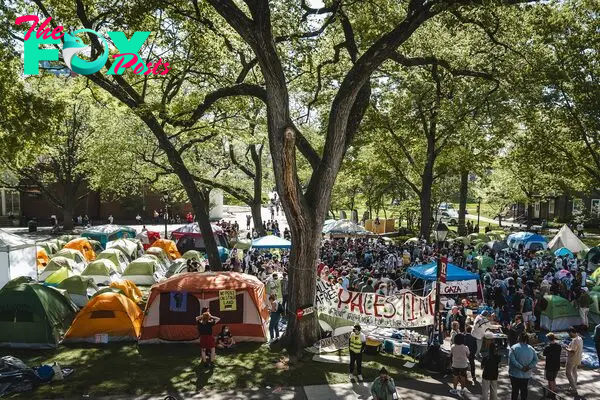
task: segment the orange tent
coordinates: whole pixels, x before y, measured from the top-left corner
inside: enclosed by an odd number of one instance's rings
[[[42,269],[46,267],[49,262],[49,257],[47,254],[46,250],[42,248],[38,248],[37,253],[37,265],[38,269]]]
[[[93,247],[87,238],[80,237],[72,240],[67,243],[64,247],[70,249],[79,250],[84,256],[88,262],[96,260],[96,256]]]
[[[154,241],[150,247],[158,247],[164,250],[171,260],[174,260],[178,258],[181,258],[181,254],[180,254],[174,241],[166,239],[158,239]]]
[[[139,343],[156,343],[193,342],[199,339],[195,319],[206,306],[214,316],[220,317],[220,321],[213,331],[216,336],[223,325],[228,325],[232,334],[237,341],[246,341],[267,342],[267,322],[270,315],[266,306],[267,298],[264,284],[254,276],[233,272],[210,273],[191,273],[179,274],[152,286],[147,304]]]
[[[142,293],[138,287],[132,281],[128,280],[120,280],[111,283],[109,287],[115,288],[121,290],[125,295],[136,303],[142,302]]]
[[[139,307],[129,298],[121,294],[108,292],[99,295],[92,298],[88,303],[77,315],[71,326],[65,335],[63,342],[85,342],[102,343],[118,341],[134,341],[138,338],[143,318],[143,313]]]

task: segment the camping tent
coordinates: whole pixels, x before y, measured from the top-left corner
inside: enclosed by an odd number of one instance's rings
[[[433,263],[415,266],[408,268],[408,273],[413,276],[428,281],[435,281],[437,278],[437,263],[433,262]],[[474,279],[479,280],[479,275],[468,271],[448,262],[447,267],[447,281],[472,280]]]
[[[346,219],[341,219],[333,222],[329,224],[323,226],[322,233],[337,236],[360,236],[375,235],[374,233],[367,230],[363,227],[357,224],[350,220]]]
[[[127,279],[138,285],[152,285],[158,281],[161,270],[162,270],[160,266],[157,258],[151,255],[147,255],[136,259],[129,264],[122,275],[123,279]]]
[[[123,238],[136,238],[136,231],[132,228],[125,226],[110,224],[105,225],[93,226],[88,228],[82,232],[81,236],[93,239],[99,241],[105,249],[108,242]]]
[[[36,260],[38,270],[39,269],[43,269],[48,263],[50,259],[46,251],[43,247],[37,247]]]
[[[90,263],[81,274],[82,277],[86,277],[91,279],[96,285],[109,285],[113,279],[117,274],[116,267],[113,262],[107,259],[99,259]]]
[[[560,247],[562,248],[557,249],[553,252],[556,257],[560,256],[565,257],[573,257],[574,255],[570,250],[565,247]]]
[[[187,261],[184,259],[178,259],[173,262],[167,271],[165,275],[166,279],[174,275],[188,272]],[[205,271],[205,267],[203,263],[199,263],[199,270],[196,272],[203,272]]]
[[[45,285],[53,286],[57,286],[64,280],[68,278],[77,275],[68,267],[64,266],[50,274],[44,281]]]
[[[58,251],[58,247],[55,241],[47,241],[45,242],[38,242],[37,245],[42,248],[46,251],[47,255],[51,255],[56,253]]]
[[[263,249],[271,249],[282,248],[289,249],[292,245],[290,241],[274,235],[270,235],[262,237],[252,240],[252,248]]]
[[[130,280],[123,279],[121,280],[110,283],[110,288],[114,288],[120,290],[128,297],[136,303],[142,302],[142,293],[140,289]]]
[[[115,248],[121,250],[123,253],[130,261],[139,257],[144,253],[143,246],[139,240],[135,239],[116,239],[118,240],[111,241],[106,244],[106,249]]]
[[[57,289],[38,284],[21,284],[0,290],[0,346],[9,347],[38,348],[53,348],[57,346],[59,337],[69,326],[76,312],[76,307],[62,294]]]
[[[64,279],[58,286],[58,288],[66,290],[74,304],[80,307],[84,307],[92,296],[98,291],[98,287],[94,283],[92,279],[76,275]]]
[[[72,271],[76,270],[76,265],[74,261],[65,257],[61,256],[54,256],[50,261],[44,269],[39,275],[38,280],[42,281],[46,280],[49,276],[63,267],[66,267]]]
[[[181,258],[181,255],[178,250],[175,242],[171,240],[165,239],[158,239],[149,247],[157,247],[165,251],[168,256],[170,260],[175,260],[173,259]]]
[[[64,247],[64,249],[74,249],[80,251],[85,258],[87,262],[95,260],[96,256],[92,245],[87,238],[79,237],[68,242]]]
[[[546,238],[538,234],[530,232],[519,232],[511,234],[507,237],[507,241],[508,245],[512,248],[518,248],[522,244],[526,250],[544,250],[548,248],[548,246]]]
[[[118,273],[122,273],[127,266],[129,262],[126,257],[122,250],[115,248],[111,248],[103,251],[97,255],[97,260],[101,259],[105,259],[111,261],[115,266],[115,268]]]
[[[187,260],[189,259],[193,259],[197,261],[199,261],[204,260],[205,256],[204,258],[203,254],[197,251],[193,250],[188,250],[187,252],[182,255],[182,258]]]
[[[35,243],[32,241],[24,239],[19,236],[0,230],[0,288],[9,281],[19,276],[29,276],[33,278],[37,277],[37,253]]]
[[[573,253],[577,253],[589,250],[589,247],[582,242],[572,231],[565,223],[548,245],[551,250],[556,250],[562,247],[565,247]]]
[[[228,325],[232,334],[237,341],[252,341],[265,342],[267,337],[268,309],[264,306],[267,299],[264,284],[254,276],[232,272],[220,272],[218,273],[188,273],[176,275],[165,281],[154,285],[151,290],[147,304],[139,343],[180,342],[189,342],[198,340],[198,335],[195,318],[205,306],[211,313],[221,319],[215,329],[217,333],[223,325]]]
[[[151,246],[154,242],[155,241],[161,238],[159,232],[154,231],[142,230],[141,232],[136,235],[136,239],[140,240],[143,246],[144,250],[145,250]]]
[[[544,296],[548,303],[547,308],[541,313],[541,328],[551,331],[563,331],[572,326],[580,325],[582,322],[581,318],[578,312],[568,300],[560,296],[552,295],[546,295]]]
[[[484,255],[481,255],[476,257],[477,262],[479,270],[487,271],[489,268],[493,267],[495,263],[494,259],[488,256]]]
[[[497,253],[498,252],[504,249],[510,247],[505,243],[507,242],[496,240],[494,240],[487,243],[487,247],[491,249],[492,251]]]
[[[87,265],[86,259],[82,253],[78,250],[66,248],[63,248],[56,253],[53,257],[61,256],[69,259],[74,261],[75,269],[76,271],[81,272]]]
[[[202,233],[197,223],[190,223],[192,224],[187,224],[175,230],[171,234],[171,240],[174,240],[180,253],[182,254],[189,250],[195,250],[204,251],[206,250]],[[229,249],[229,244],[225,233],[219,226],[211,224],[212,231],[216,244]]]
[[[596,264],[600,263],[600,247],[595,246],[590,249],[587,253],[585,257],[585,258],[589,263]]]
[[[82,342],[103,343],[119,341],[135,341],[139,335],[143,317],[143,313],[139,307],[130,299],[122,294],[114,293],[104,293],[92,298],[89,302],[78,314],[73,323],[65,335],[63,342]]]
[[[166,253],[162,248],[156,247],[151,247],[146,250],[145,256],[151,255],[155,257],[156,257],[160,264],[162,269],[165,271],[168,269],[171,264],[171,261]]]

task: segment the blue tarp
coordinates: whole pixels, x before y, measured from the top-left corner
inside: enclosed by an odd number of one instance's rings
[[[111,224],[94,226],[88,228],[81,233],[81,236],[91,239],[99,241],[102,247],[106,248],[107,242],[123,238],[135,239],[137,232],[133,228],[126,226]]]
[[[270,235],[259,238],[252,241],[252,248],[276,249],[281,248],[287,248],[285,249],[291,248],[291,242],[278,236],[273,235]]]
[[[431,263],[430,264],[426,264],[408,268],[408,273],[415,277],[428,281],[435,281],[437,276],[437,263]],[[449,262],[447,270],[447,281],[451,281],[479,279],[479,275],[468,271],[450,263]]]

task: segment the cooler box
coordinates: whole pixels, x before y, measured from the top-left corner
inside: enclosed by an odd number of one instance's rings
[[[382,341],[369,337],[367,337],[366,344],[365,353],[370,354],[378,354],[380,350],[382,345]]]

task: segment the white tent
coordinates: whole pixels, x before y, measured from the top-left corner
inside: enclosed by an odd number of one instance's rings
[[[556,250],[562,247],[564,247],[571,251],[571,252],[576,253],[589,250],[589,247],[582,242],[573,232],[567,225],[563,225],[559,232],[556,235],[550,242],[548,246],[552,251]]]
[[[16,235],[11,234],[0,229],[0,288],[4,286],[8,281],[20,276],[29,276],[33,278],[37,278],[37,272],[36,257],[37,253],[34,241],[28,240]]]

